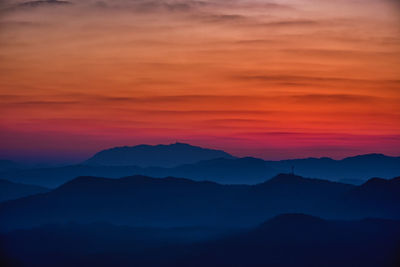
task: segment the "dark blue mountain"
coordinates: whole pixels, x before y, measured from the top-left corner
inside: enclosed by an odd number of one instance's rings
[[[162,179],[139,176],[134,176],[118,179],[112,179],[93,177],[79,177],[63,185],[48,193],[11,201],[0,205],[0,228],[16,228],[34,225],[39,225],[51,222],[64,222],[72,220],[78,222],[106,221],[118,224],[127,224],[137,226],[176,226],[222,224],[233,217],[230,211],[221,212],[224,208],[234,206],[232,202],[241,203],[236,197],[251,187],[247,186],[225,186],[210,182],[195,182],[190,180],[170,177]],[[225,213],[231,218],[224,218]]]
[[[36,228],[9,232],[0,235],[0,251],[3,255],[3,266],[27,265],[32,266],[297,266],[380,266],[395,267],[398,262],[398,247],[400,240],[400,222],[380,219],[372,219],[352,221],[330,221],[303,214],[283,214],[250,229],[198,228],[135,228],[124,226],[117,226],[105,223],[81,224],[72,223],[60,225],[46,225]]]
[[[39,186],[22,184],[18,183],[14,183],[6,180],[0,179],[0,202],[19,198],[24,197],[31,195],[48,192],[50,190],[47,188],[41,187]]]
[[[342,212],[347,212],[347,214],[359,215],[368,212],[374,214],[378,213],[385,217],[389,216],[394,213],[400,214],[400,177],[388,180],[379,178],[373,178],[360,186],[353,188],[344,194],[342,198],[343,207]]]
[[[71,165],[73,166],[68,166],[49,168],[39,168],[9,171],[0,173],[0,177],[12,181],[21,183],[34,184],[42,186],[54,188],[79,176],[96,176],[103,177],[118,178],[135,174],[140,174],[143,172],[143,168],[132,166],[100,166],[78,165]]]
[[[396,198],[387,206],[388,201],[380,198],[374,193],[367,193],[362,197],[357,189],[362,190],[365,185],[359,187],[316,179],[309,179],[287,174],[282,174],[266,182],[254,186],[244,185],[223,185],[211,182],[197,182],[186,179],[169,177],[161,179],[142,176],[135,176],[118,179],[91,177],[79,177],[47,193],[28,197],[0,204],[0,229],[11,229],[34,226],[53,222],[64,223],[72,220],[81,223],[88,223],[98,221],[106,221],[117,224],[126,224],[134,226],[155,226],[159,227],[204,225],[209,226],[251,226],[280,213],[306,213],[327,218],[344,219],[372,217],[392,218],[396,219],[400,218],[400,204]],[[369,201],[362,200],[365,196]],[[373,207],[368,203],[374,203]]]
[[[254,184],[262,182],[271,177],[275,176],[279,171],[266,166],[263,160],[252,158],[240,158],[236,159],[218,158],[217,159],[207,160],[192,164],[181,165],[173,168],[152,167],[144,168],[133,166],[106,166],[78,165],[50,168],[42,168],[23,170],[17,170],[0,173],[0,177],[17,182],[30,183],[48,187],[55,187],[60,185],[79,176],[94,176],[116,178],[132,175],[144,175],[154,177],[165,177],[169,176],[180,177],[185,177],[199,181],[209,180],[225,184]]]
[[[280,170],[289,170],[293,166],[296,174],[309,177],[317,177],[325,179],[338,181],[339,180],[355,181],[356,184],[361,183],[357,180],[365,181],[373,177],[391,178],[400,175],[400,157],[392,157],[381,154],[369,154],[350,157],[340,160],[335,160],[328,158],[314,158],[274,161],[266,161],[267,166]]]
[[[194,163],[203,160],[207,160],[217,158],[227,158],[231,159],[235,157],[221,150],[207,149],[182,143],[174,143],[176,144],[164,145],[157,145],[153,146],[149,145],[145,145],[118,147],[100,151],[91,158],[84,162],[84,164],[93,165],[120,166],[132,166],[148,167],[152,166],[167,167],[171,167],[184,164]]]
[[[365,201],[372,196],[376,199],[379,198],[388,202],[393,202],[400,201],[400,194],[397,193],[400,191],[400,176],[389,180],[380,178],[373,178],[369,180],[361,186],[355,188],[349,192],[351,195],[356,196],[364,201]]]
[[[400,175],[400,157],[391,157],[379,154],[362,155],[341,160],[335,160],[327,158],[315,158],[274,161],[266,161],[255,158],[235,158],[225,152],[209,150],[178,143],[173,145],[147,146],[143,145],[131,148],[117,148],[100,152],[86,162],[85,164],[50,168],[40,168],[17,170],[0,171],[0,177],[16,182],[32,184],[48,187],[56,187],[78,176],[95,176],[115,178],[133,175],[142,175],[154,177],[165,177],[169,176],[184,177],[194,180],[201,181],[207,180],[225,184],[256,184],[283,172],[290,172],[293,166],[296,174],[307,177],[314,177],[358,185],[373,177],[391,178]],[[137,164],[146,166],[167,165],[175,165],[178,161],[193,162],[173,167],[141,167],[128,164]],[[186,157],[188,151],[191,151],[198,156]],[[205,155],[207,155],[207,159],[194,162]],[[127,164],[130,166],[122,166],[118,164]]]
[[[163,177],[167,176],[184,177],[195,180],[207,180],[225,184],[255,184],[263,182],[267,179],[281,173],[277,170],[267,166],[263,160],[255,158],[247,157],[245,158],[230,159],[224,158],[220,158],[201,161],[197,163],[178,166],[174,168],[145,168],[141,174],[156,177]]]

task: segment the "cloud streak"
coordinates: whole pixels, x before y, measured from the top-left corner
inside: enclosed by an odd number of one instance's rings
[[[400,59],[398,17],[389,1],[323,1],[317,0],[269,1],[121,0],[67,0],[72,4],[64,5],[46,1],[34,2],[21,7],[22,1],[1,1],[0,32],[0,127],[16,134],[7,135],[16,148],[19,143],[29,144],[29,134],[35,134],[35,149],[45,143],[51,132],[55,135],[54,147],[61,149],[71,142],[77,145],[88,144],[87,151],[99,146],[91,141],[95,139],[110,145],[118,139],[120,143],[159,142],[176,138],[213,143],[235,151],[249,147],[254,151],[261,147],[273,147],[276,154],[281,149],[288,155],[291,147],[308,154],[336,145],[343,147],[339,137],[332,137],[333,145],[325,134],[332,133],[336,136],[356,136],[352,140],[359,151],[363,151],[356,137],[364,135],[362,146],[378,148],[378,136],[387,136],[379,140],[385,151],[393,152],[397,141],[388,137],[400,133],[400,112],[398,104],[400,97]]]

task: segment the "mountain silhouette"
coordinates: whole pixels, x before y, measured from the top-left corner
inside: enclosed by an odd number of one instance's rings
[[[79,176],[97,176],[101,177],[104,176],[112,178],[118,178],[135,174],[140,174],[143,172],[143,168],[132,166],[101,166],[79,165],[70,165],[72,166],[67,166],[48,168],[39,168],[7,171],[0,174],[0,177],[16,182],[34,184],[42,186],[54,188]]]
[[[16,183],[11,182],[6,180],[0,179],[0,202],[19,198],[24,197],[31,195],[48,192],[50,190],[46,188],[33,185],[29,185]]]
[[[343,206],[342,212],[347,212],[355,215],[368,213],[373,214],[380,213],[383,217],[389,216],[394,213],[400,214],[400,177],[391,179],[373,178],[365,183],[346,192],[342,198]]]
[[[153,146],[149,145],[141,145],[129,147],[130,146],[112,148],[98,152],[91,158],[84,162],[84,164],[95,165],[122,166],[127,166],[132,165],[142,167],[158,166],[161,167],[171,167],[184,164],[193,163],[203,160],[218,158],[234,158],[233,156],[221,150],[207,149],[183,143],[174,143],[176,144],[164,145],[157,145]]]
[[[380,178],[372,178],[362,185],[352,190],[351,193],[352,195],[356,195],[361,198],[364,198],[373,196],[376,198],[381,198],[391,202],[400,200],[400,196],[398,193],[400,190],[400,176],[389,180]]]
[[[3,254],[7,255],[11,261],[17,262],[21,265],[50,266],[109,266],[113,265],[120,266],[350,266],[382,266],[395,267],[400,237],[400,221],[370,219],[350,221],[333,221],[303,214],[284,214],[273,218],[257,226],[247,229],[213,228],[137,228],[125,226],[118,226],[107,223],[77,224],[76,223],[44,225],[33,229],[21,230],[0,234],[0,239],[3,243]]]
[[[202,181],[206,180],[213,181],[225,184],[256,184],[265,181],[267,178],[275,176],[279,171],[266,166],[263,160],[254,158],[240,158],[236,159],[216,158],[217,159],[206,160],[191,164],[186,164],[171,168],[155,167],[144,168],[135,166],[105,166],[83,165],[76,165],[51,168],[42,168],[19,170],[13,170],[0,173],[1,177],[17,182],[26,183],[31,183],[48,187],[56,187],[79,176],[94,176],[116,178],[133,175],[142,175],[154,177],[165,177],[169,176],[180,177],[185,177],[193,180]]]
[[[367,194],[368,200],[364,206],[360,201],[356,189],[362,188],[365,184],[359,187],[316,179],[309,179],[287,174],[281,174],[270,180],[253,186],[247,185],[223,185],[212,182],[198,182],[187,179],[170,177],[161,179],[142,176],[135,176],[118,179],[113,179],[94,177],[79,177],[47,193],[10,201],[0,204],[0,229],[12,229],[22,227],[28,227],[53,222],[64,223],[72,220],[81,223],[88,223],[96,221],[106,221],[117,224],[126,224],[134,226],[158,226],[156,227],[211,225],[238,226],[248,226],[257,224],[280,213],[306,213],[327,218],[344,219],[371,217],[393,218],[400,218],[399,203],[394,199],[390,206],[383,206],[386,202],[378,200],[375,194]],[[372,208],[368,203],[376,203]]]
[[[188,164],[166,169],[158,168],[150,168],[143,170],[142,174],[157,177],[173,176],[189,178],[195,180],[208,180],[225,184],[256,184],[265,181],[267,178],[272,177],[279,173],[280,171],[267,166],[263,160],[250,157],[245,158],[239,158],[233,159],[223,158],[219,158],[201,161],[193,164]]]
[[[373,177],[391,178],[397,176],[400,172],[400,157],[392,157],[381,154],[368,154],[345,158],[341,160],[335,160],[328,158],[314,158],[274,161],[266,161],[266,164],[271,167],[280,170],[290,170],[291,166],[294,166],[296,173],[303,176],[312,177],[317,177],[330,180],[345,180],[350,181],[355,180],[356,183],[361,183],[357,180],[365,181]]]
[[[327,200],[341,195],[354,187],[355,186],[318,179],[304,178],[300,176],[289,174],[279,174],[273,178],[257,186],[256,188],[264,193],[268,193],[269,196],[273,196],[275,198],[279,198],[283,201],[294,197],[298,197],[300,201],[305,201],[311,198],[317,198],[321,200],[327,199]]]
[[[253,157],[236,158],[222,151],[209,150],[185,144],[177,143],[178,144],[151,146],[143,145],[131,147],[116,148],[100,152],[83,164],[49,168],[17,169],[0,170],[0,177],[16,182],[31,184],[54,188],[79,176],[94,176],[116,178],[134,175],[141,175],[155,177],[165,177],[169,176],[184,177],[194,180],[201,181],[207,180],[225,184],[257,184],[280,173],[289,172],[293,167],[296,174],[306,177],[314,177],[358,185],[373,177],[389,178],[397,176],[400,172],[400,157],[391,157],[380,154],[370,154],[347,158],[340,160],[335,160],[328,158],[314,158],[274,161],[267,161]],[[152,167],[139,167],[141,166],[154,166]],[[183,162],[191,163],[179,164]]]

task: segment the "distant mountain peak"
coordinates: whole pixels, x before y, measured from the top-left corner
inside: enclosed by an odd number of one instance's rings
[[[369,153],[371,154],[355,155],[357,156],[347,157],[342,160],[354,160],[367,159],[372,160],[377,159],[381,159],[390,158],[390,157],[380,153]]]
[[[391,179],[387,179],[376,177],[374,177],[370,179],[360,186],[363,187],[373,187],[388,186],[400,183],[400,177],[396,177]]]
[[[380,177],[375,177],[368,180],[368,181],[364,183],[364,185],[367,184],[379,184],[386,183],[387,181],[387,179],[379,178]]]
[[[162,167],[173,167],[178,165],[195,163],[204,160],[209,160],[217,158],[226,158],[231,159],[235,157],[221,150],[219,150],[204,148],[184,143],[177,142],[172,144],[144,145],[130,146],[116,147],[100,151],[91,158],[84,162],[84,164],[89,165],[128,166],[128,165],[132,166],[149,167],[153,166]]]

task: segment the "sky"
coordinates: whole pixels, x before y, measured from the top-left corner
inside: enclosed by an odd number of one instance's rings
[[[105,148],[124,145],[151,144],[182,142],[224,150],[237,156],[252,156],[268,159],[319,157],[341,158],[358,154],[377,153],[400,156],[400,4],[394,0],[277,0],[273,1],[251,0],[216,0],[212,1],[176,0],[71,0],[67,2],[30,2],[7,0],[0,3],[0,158],[36,161],[78,162]]]

